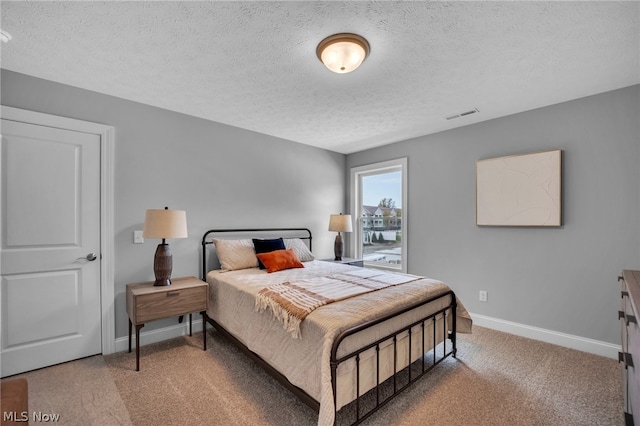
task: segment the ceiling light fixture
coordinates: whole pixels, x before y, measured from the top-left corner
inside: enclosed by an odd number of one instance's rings
[[[10,42],[8,41],[12,40],[12,36],[7,32],[3,30],[0,29],[0,40],[5,43]]]
[[[336,73],[348,73],[353,71],[358,68],[368,55],[370,50],[370,46],[366,39],[356,34],[344,33],[340,33],[327,37],[318,44],[316,52],[319,59],[330,70]]]

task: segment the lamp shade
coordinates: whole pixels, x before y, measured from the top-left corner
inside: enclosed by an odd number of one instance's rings
[[[330,217],[329,227],[328,231],[341,232],[352,232],[352,226],[351,215],[333,214]]]
[[[143,238],[150,238],[165,239],[176,238],[188,238],[187,230],[186,211],[182,210],[154,209],[150,209],[146,211],[143,229]]]
[[[348,73],[358,68],[368,55],[370,49],[368,41],[361,36],[354,34],[342,33],[330,36],[319,43],[316,52],[318,57],[328,69],[336,73]]]

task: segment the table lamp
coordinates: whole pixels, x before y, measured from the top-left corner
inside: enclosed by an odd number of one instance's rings
[[[154,269],[155,279],[154,286],[164,286],[171,285],[172,259],[172,255],[169,244],[165,242],[166,239],[175,238],[188,238],[187,230],[186,213],[184,210],[170,210],[166,206],[165,209],[150,209],[146,211],[143,232],[143,238],[153,238],[162,239],[162,241],[157,247],[154,259]]]
[[[343,249],[343,241],[340,232],[352,232],[352,226],[351,215],[344,215],[341,213],[339,214],[333,214],[330,216],[329,231],[338,232],[335,240],[334,247],[335,261],[342,261]]]

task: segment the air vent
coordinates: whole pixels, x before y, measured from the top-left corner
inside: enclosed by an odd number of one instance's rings
[[[475,109],[457,114],[446,117],[446,120],[450,120],[463,117],[474,114],[479,112],[479,111],[476,107]]]

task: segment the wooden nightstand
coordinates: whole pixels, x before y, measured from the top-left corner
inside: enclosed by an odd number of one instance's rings
[[[349,258],[343,257],[342,260],[336,260],[332,258],[330,259],[320,259],[321,261],[337,263],[345,264],[362,267],[364,266],[363,260],[361,259]]]
[[[129,319],[129,352],[131,352],[131,346],[132,326],[135,325],[136,331],[136,371],[139,371],[140,330],[146,322],[189,314],[189,332],[191,336],[192,324],[191,313],[196,312],[201,312],[204,323],[207,306],[207,298],[208,287],[207,283],[195,277],[184,277],[182,278],[173,278],[171,286],[154,286],[153,281],[141,283],[127,284],[126,289],[126,306]]]

